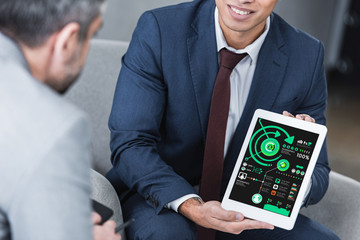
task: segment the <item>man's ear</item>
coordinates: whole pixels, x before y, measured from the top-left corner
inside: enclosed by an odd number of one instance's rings
[[[73,56],[73,54],[78,46],[79,41],[79,37],[80,25],[77,23],[73,22],[68,24],[59,31],[56,36],[53,48],[53,53],[57,60],[66,61]]]

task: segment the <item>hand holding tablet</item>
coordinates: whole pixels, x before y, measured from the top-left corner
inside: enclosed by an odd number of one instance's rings
[[[210,201],[204,202],[200,199],[190,198],[182,204],[179,208],[179,213],[180,213],[200,226],[207,228],[214,229],[220,231],[234,234],[238,234],[245,230],[256,229],[271,229],[275,228],[270,224],[250,219],[244,218],[243,214],[235,211],[228,210],[222,209],[220,202],[216,201]]]
[[[324,140],[326,135],[327,130],[325,126],[301,120],[262,110],[257,110],[254,115],[245,139],[222,202],[223,209],[238,211],[244,214],[245,217],[269,223],[288,230],[292,229],[296,220],[302,202]]]

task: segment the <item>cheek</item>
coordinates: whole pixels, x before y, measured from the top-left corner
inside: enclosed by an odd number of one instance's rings
[[[87,58],[87,57],[89,50],[90,46],[90,42],[91,41],[87,40],[86,41],[84,44],[81,54],[81,63],[84,64]]]
[[[77,71],[81,70],[86,63],[86,61],[88,53],[89,47],[84,45],[80,51],[75,55],[71,62],[72,62],[71,66],[72,64],[73,71]]]
[[[216,0],[215,3],[216,1],[216,5],[220,12],[224,11],[226,6],[227,6],[227,5],[224,0]]]
[[[263,9],[266,9],[267,12],[270,13],[273,11],[276,5],[277,1],[271,0],[267,1],[264,1],[263,4]]]

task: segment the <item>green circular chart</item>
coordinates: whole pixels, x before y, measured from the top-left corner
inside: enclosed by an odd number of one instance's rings
[[[264,155],[268,156],[272,156],[276,155],[279,151],[280,150],[280,146],[279,142],[275,139],[271,138],[269,138],[265,140],[261,143],[261,151]]]
[[[282,158],[281,150],[281,146],[284,142],[290,144],[292,144],[294,138],[289,135],[286,130],[278,126],[273,125],[263,126],[259,119],[260,128],[255,131],[252,136],[249,143],[249,150],[250,156],[244,159],[248,160],[251,158],[259,164],[263,166],[271,167],[271,166],[279,168],[280,171],[286,171],[282,169],[289,168],[289,164],[281,162],[284,167],[280,169],[278,163]]]
[[[284,159],[281,160],[277,162],[277,166],[278,170],[283,171],[285,171],[289,169],[290,165],[288,161]]]

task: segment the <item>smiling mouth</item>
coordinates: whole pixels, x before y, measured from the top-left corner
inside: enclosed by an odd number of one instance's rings
[[[238,14],[239,15],[243,16],[251,14],[251,12],[250,11],[246,11],[240,10],[231,6],[230,7],[234,13]]]

